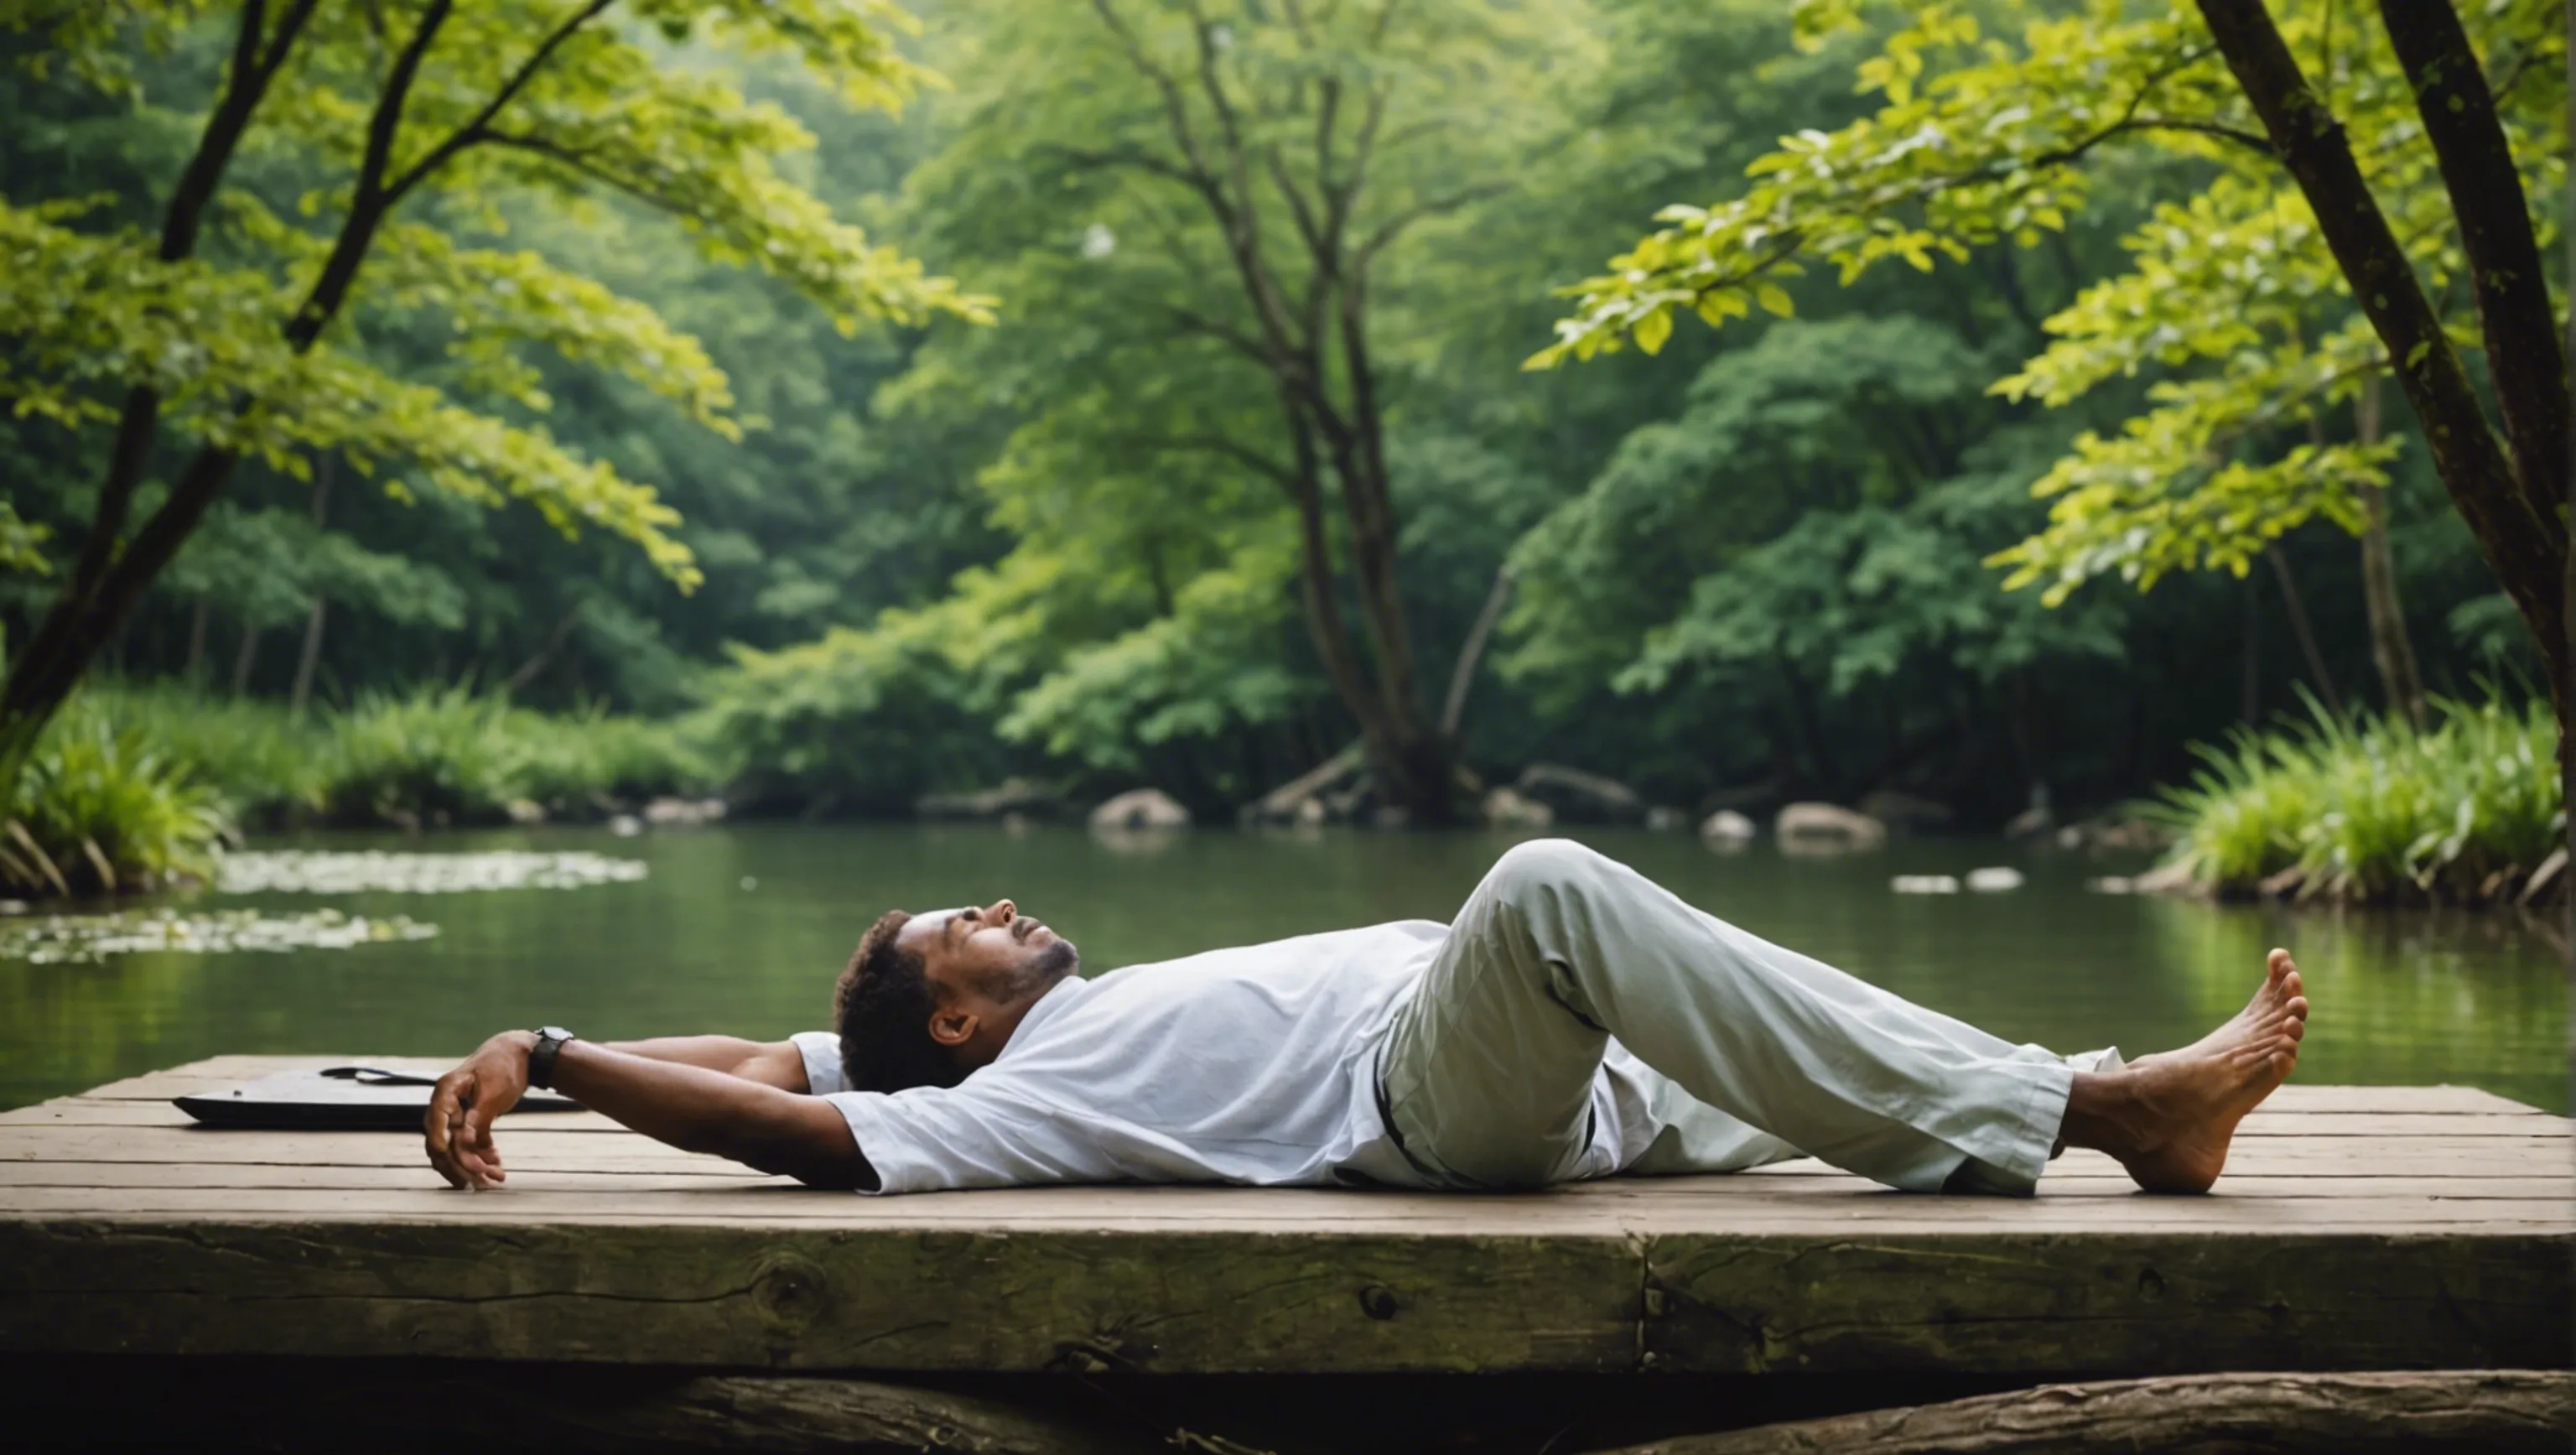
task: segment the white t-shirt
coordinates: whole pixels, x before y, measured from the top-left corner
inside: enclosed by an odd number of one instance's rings
[[[797,1035],[812,1091],[836,1103],[887,1193],[1052,1183],[1213,1182],[1255,1185],[1427,1184],[1389,1137],[1378,1103],[1378,1049],[1397,1006],[1439,949],[1448,927],[1429,921],[1405,921],[1207,953],[1060,983],[1032,1006],[997,1059],[953,1088],[917,1088],[893,1094],[847,1091],[837,1040],[827,1031]],[[1677,1091],[1614,1043],[1594,1087],[1591,1138],[1573,1176],[1606,1176],[1638,1163],[1669,1124]]]

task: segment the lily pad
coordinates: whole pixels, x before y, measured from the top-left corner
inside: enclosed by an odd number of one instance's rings
[[[0,958],[42,964],[95,962],[120,954],[169,951],[193,953],[266,952],[355,947],[364,944],[427,939],[437,934],[437,927],[401,916],[362,917],[331,909],[281,915],[248,910],[190,913],[157,908],[102,915],[53,915],[0,922]]]
[[[225,856],[215,886],[222,893],[450,893],[513,889],[561,889],[644,879],[650,870],[644,861],[584,852],[551,853],[512,851],[425,853],[374,851],[247,851]]]

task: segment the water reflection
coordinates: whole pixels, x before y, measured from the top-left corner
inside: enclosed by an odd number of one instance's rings
[[[862,928],[886,906],[929,907],[1010,896],[1076,941],[1093,971],[1237,943],[1402,917],[1446,918],[1512,836],[1210,833],[1106,843],[1075,828],[730,826],[616,839],[599,830],[547,829],[417,840],[331,836],[271,847],[600,852],[647,862],[650,878],[557,893],[507,888],[438,900],[436,940],[259,957],[147,952],[98,966],[0,964],[0,1104],[13,1104],[224,1051],[456,1054],[496,1028],[558,1022],[599,1038],[707,1029],[768,1038],[825,1023],[832,981]],[[1880,852],[1790,861],[1765,844],[1718,855],[1691,837],[1628,831],[1580,835],[1714,913],[2001,1034],[2070,1050],[2113,1042],[2135,1052],[2187,1041],[2243,1001],[2272,943],[2298,953],[2318,1006],[2300,1076],[2322,1081],[2467,1083],[2563,1109],[2566,987],[2555,947],[2526,922],[2499,917],[2301,913],[2087,893],[2087,876],[2135,871],[2138,862],[2018,852],[1990,842],[1900,842]],[[2027,876],[2021,889],[1996,894],[1896,895],[1896,874],[1954,875],[2008,863]],[[421,900],[371,888],[336,896],[332,907],[370,918],[421,909]],[[312,896],[265,894],[222,902],[281,913],[311,910]]]

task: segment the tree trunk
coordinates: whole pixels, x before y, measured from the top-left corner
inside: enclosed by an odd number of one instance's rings
[[[2418,663],[2406,624],[2389,537],[2387,489],[2365,485],[2361,491],[2365,522],[2360,544],[2364,598],[2374,657],[2390,712],[2420,729],[2425,726],[2426,708]],[[2357,440],[2365,446],[2376,444],[2382,435],[2377,378],[2365,380],[2356,403]]]
[[[1465,640],[1453,670],[1439,725],[1443,736],[1455,741],[1460,733],[1469,692],[1493,632],[1510,597],[1515,576],[1509,563],[1499,566],[1487,598]]]
[[[90,662],[117,633],[141,590],[118,578],[126,560],[117,552],[128,512],[149,460],[158,420],[159,396],[150,388],[136,387],[126,395],[92,524],[71,572],[40,625],[11,659],[0,692],[0,802],[11,795],[27,755]],[[293,0],[270,29],[266,0],[243,0],[221,93],[164,209],[157,257],[168,263],[192,256],[203,219],[270,83],[316,8],[319,0]],[[186,517],[190,528],[202,514],[202,506]],[[167,556],[143,577],[146,586]]]
[[[257,626],[245,622],[235,662],[231,682],[231,695],[236,698],[246,695],[256,663],[257,648],[262,632]]]
[[[2262,0],[2196,0],[2217,45],[2283,162],[2308,200],[2347,284],[2395,365],[2438,475],[2540,649],[2562,733],[2576,708],[2571,689],[2565,595],[2567,528],[2555,508],[2563,491],[2551,491],[2543,508],[2526,491],[2529,461],[2519,475],[2490,424],[2463,363],[2357,164],[2342,127],[2310,86]],[[2508,197],[2468,190],[2463,182],[2489,178],[2494,166],[2482,132],[2501,133],[2482,79],[2458,76],[2451,57],[2437,57],[2445,68],[2439,88],[2409,66],[2467,246],[2500,249],[2511,227],[2495,215],[2501,207],[2520,211],[2521,187],[2506,158]],[[2558,366],[2547,377],[2554,393],[2565,389],[2564,366],[2552,338],[2546,360],[2532,357],[2528,327],[2485,316],[2498,396],[2517,400],[2518,419],[2532,412],[2527,370]],[[2410,0],[2382,7],[2394,40],[2436,51],[2446,42],[2423,28],[2438,23],[2413,12],[2441,10],[2452,32],[2458,24],[2447,3]],[[2554,430],[2546,419],[2533,418],[2530,439],[2567,438],[2562,415]],[[2540,471],[2563,477],[2564,459],[2555,455]],[[2489,280],[2480,277],[2480,299],[2487,302]],[[2472,272],[2489,261],[2472,251]],[[2484,118],[2453,115],[2483,107]],[[2538,287],[2536,268],[2523,286]]]
[[[1949,1402],[1655,1441],[1602,1455],[1814,1455],[1831,1450],[1885,1455],[2075,1455],[2114,1450],[2130,1455],[2191,1455],[2219,1451],[2253,1455],[2563,1455],[2576,1433],[2576,1375],[2563,1371],[2463,1371],[2347,1374],[2225,1374],[2051,1386]]]
[[[2562,714],[2559,750],[2566,843],[2571,867],[2576,867],[2576,732],[2571,732],[2569,720]],[[2561,615],[2569,651],[2576,652],[2576,549],[2569,550],[2563,573]],[[2569,75],[2566,86],[2567,134],[2576,139],[2576,0],[2569,0],[2566,9]],[[2562,187],[2562,230],[2571,278],[2576,278],[2576,188]],[[2571,982],[2576,982],[2576,891],[2566,895],[2565,943]],[[2576,530],[2576,432],[2571,432],[2567,479],[2566,520]],[[2564,357],[2576,360],[2576,308],[2571,308],[2566,324]],[[2570,370],[2570,410],[2576,415],[2576,370]],[[2561,663],[2562,669],[2576,675],[2576,663]],[[2576,1067],[2576,1056],[2571,1056],[2570,1067]]]
[[[499,689],[500,695],[507,697],[529,685],[548,668],[568,644],[583,615],[583,606],[577,602],[557,623],[539,650],[525,661],[504,680]]]
[[[2244,614],[2241,672],[2241,718],[2248,726],[2258,723],[2261,716],[2259,614],[2260,596],[2250,576],[2243,582]]]
[[[192,689],[202,688],[206,663],[211,612],[210,598],[200,596],[192,611],[183,681]]]
[[[2538,239],[2518,168],[2481,64],[2450,0],[2379,0],[2382,20],[2409,82],[2452,207],[2476,302],[2493,389],[2528,512],[2566,550],[2568,525],[2556,518],[2567,489],[2571,440],[2570,382],[2552,309]]]
[[[2318,691],[2330,713],[2337,718],[2344,716],[2342,700],[2314,636],[2311,622],[2285,556],[2276,545],[2267,545],[2264,553],[2278,582],[2293,632]]]
[[[320,654],[327,613],[327,600],[318,590],[312,598],[290,698],[290,712],[299,719],[306,711]],[[318,529],[327,526],[327,514],[335,456],[325,453],[315,461],[311,509],[312,518]]]

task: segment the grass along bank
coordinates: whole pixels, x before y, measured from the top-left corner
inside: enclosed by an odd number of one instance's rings
[[[555,717],[453,687],[371,697],[297,718],[281,705],[211,698],[171,688],[104,685],[84,690],[55,720],[31,757],[0,830],[0,893],[29,898],[153,889],[207,877],[228,834],[309,824],[424,827],[605,816],[655,796],[701,789],[710,776],[674,726],[594,712]]]
[[[2188,785],[2167,790],[2148,813],[2180,836],[2169,869],[2202,891],[2233,897],[2263,895],[2351,904],[2490,905],[2551,900],[2566,893],[2564,805],[2556,762],[2557,729],[2545,702],[2435,700],[2426,728],[2388,717],[2341,719],[2311,704],[2311,717],[2263,731],[2240,730],[2225,746],[2201,749],[2207,766]]]

